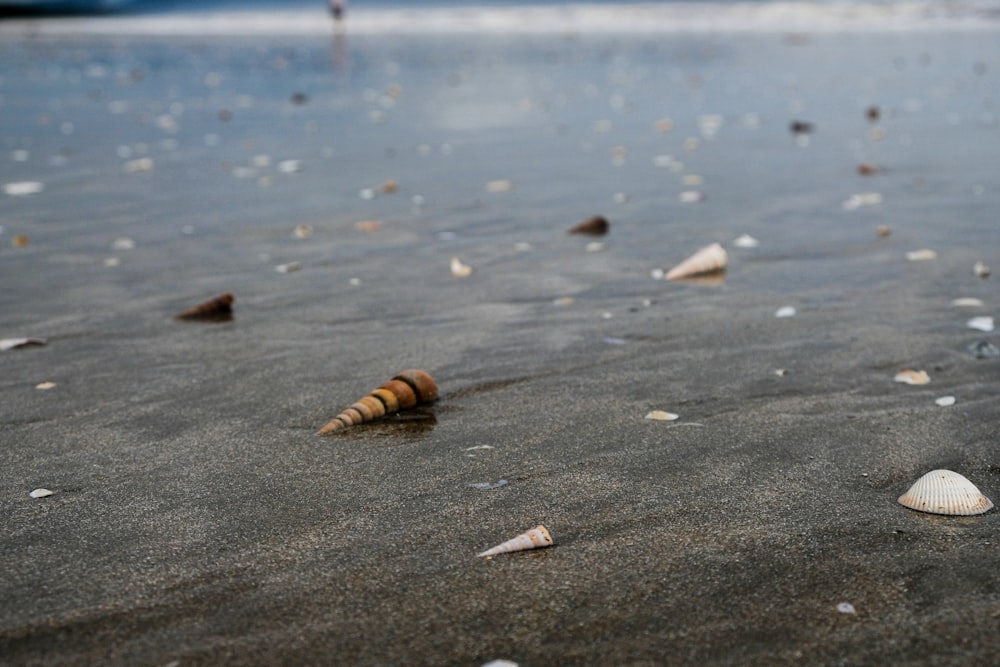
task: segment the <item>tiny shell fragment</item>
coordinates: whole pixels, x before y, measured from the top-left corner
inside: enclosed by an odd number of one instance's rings
[[[957,298],[952,301],[952,305],[958,307],[982,307],[985,303],[977,298],[966,297],[962,298]]]
[[[23,196],[40,193],[44,188],[44,184],[36,181],[23,181],[21,182],[14,182],[8,183],[3,186],[4,193],[11,196]]]
[[[937,257],[936,251],[929,249],[919,249],[921,250],[911,251],[906,253],[906,259],[910,261],[923,261],[932,260]]]
[[[876,230],[877,235],[881,238],[886,238],[892,235],[892,230],[890,226],[886,225],[879,225]]]
[[[743,234],[732,241],[734,246],[742,248],[753,248],[759,246],[759,241],[755,238],[747,234]]]
[[[660,410],[653,410],[645,415],[644,419],[656,421],[673,421],[678,419],[680,415]]]
[[[856,614],[856,610],[854,606],[848,602],[842,602],[837,605],[837,609],[839,613],[846,614]]]
[[[289,263],[277,265],[274,268],[275,272],[285,274],[295,272],[301,270],[302,266],[300,262],[294,261]]]
[[[949,396],[943,396],[935,399],[935,403],[939,406],[946,407],[954,405],[957,399],[953,396],[947,395]]]
[[[382,225],[382,222],[378,220],[365,220],[356,222],[354,226],[356,230],[367,233],[374,232],[380,229]]]
[[[494,483],[473,483],[469,484],[469,487],[482,491],[494,490],[508,485],[508,481],[504,479],[501,479]]]
[[[458,277],[466,277],[472,274],[472,267],[461,262],[458,257],[452,257],[451,260],[450,266],[453,276]]]
[[[310,225],[306,224],[298,224],[293,230],[293,237],[297,239],[305,239],[310,237],[313,233],[313,229]]]
[[[923,385],[930,382],[930,378],[926,371],[921,370],[917,371],[906,369],[896,374],[894,377],[894,382],[904,383],[912,385]]]
[[[17,235],[11,238],[11,242],[14,247],[25,247],[29,245],[30,241],[29,237],[25,235]]]
[[[29,496],[36,499],[46,497],[53,495],[53,491],[43,488],[39,488],[32,490],[29,494]]]
[[[993,317],[989,316],[978,316],[970,319],[966,324],[969,328],[985,332],[990,332],[994,330],[995,326]]]
[[[513,185],[511,181],[506,179],[498,179],[487,182],[486,186],[487,192],[498,193],[510,192],[513,188]]]
[[[575,225],[567,231],[571,234],[579,234],[597,236],[608,234],[609,229],[609,223],[605,217],[597,215],[583,221]]]
[[[986,264],[981,261],[977,261],[974,265],[973,270],[973,274],[977,277],[983,278],[984,279],[989,277],[991,273],[990,268]]]
[[[35,389],[42,390],[46,390],[51,389],[57,386],[56,382],[47,381],[37,384]]]
[[[774,316],[777,318],[787,318],[794,317],[797,313],[796,309],[792,306],[784,306],[775,311]]]

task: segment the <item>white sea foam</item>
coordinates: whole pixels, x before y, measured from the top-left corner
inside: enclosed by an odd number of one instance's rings
[[[469,6],[447,7],[353,7],[342,28],[350,34],[541,34],[715,32],[858,32],[936,30],[1000,30],[1000,0],[902,0],[895,2],[769,2],[626,4],[577,4],[538,6]],[[276,10],[201,12],[83,18],[56,18],[33,21],[12,20],[0,23],[0,35],[22,34],[41,35],[159,35],[163,36],[260,35],[329,35],[332,24],[319,2],[316,7]]]

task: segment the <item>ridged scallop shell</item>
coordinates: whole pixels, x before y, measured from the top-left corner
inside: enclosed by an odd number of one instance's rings
[[[986,512],[993,507],[993,503],[967,478],[953,471],[938,469],[927,473],[913,484],[908,491],[898,498],[898,502],[908,508],[929,513],[949,515],[978,515]]]
[[[728,262],[728,256],[724,248],[718,242],[701,249],[670,270],[664,277],[668,280],[675,280],[723,271],[726,267]]]
[[[326,435],[345,427],[375,420],[381,417],[436,400],[438,396],[438,388],[432,377],[424,371],[417,369],[409,369],[403,371],[345,409],[318,432],[319,435]]]
[[[543,525],[539,524],[534,528],[527,531],[488,550],[477,554],[477,557],[491,557],[500,554],[546,547],[553,545],[553,540],[547,528]]]
[[[193,307],[175,315],[175,319],[191,319],[212,320],[229,319],[232,315],[232,305],[236,298],[230,293],[226,293],[197,305]]]

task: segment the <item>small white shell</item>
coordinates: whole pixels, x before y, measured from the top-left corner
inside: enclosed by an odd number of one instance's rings
[[[966,323],[969,328],[985,332],[992,332],[995,327],[994,318],[991,316],[978,316],[971,319]]]
[[[747,234],[743,234],[732,241],[734,246],[741,248],[753,248],[759,246],[759,241],[755,238]]]
[[[977,298],[969,297],[964,297],[960,298],[957,298],[952,301],[952,305],[958,307],[982,307],[985,303],[983,301]]]
[[[951,406],[955,404],[956,400],[955,396],[948,395],[946,396],[942,396],[934,400],[938,406],[945,407]]]
[[[539,525],[517,536],[486,551],[477,554],[477,557],[489,557],[500,554],[524,550],[547,547],[553,544],[553,540],[549,532],[544,525]]]
[[[984,513],[993,507],[993,503],[969,480],[960,474],[948,470],[938,469],[927,473],[913,484],[908,491],[898,498],[899,503],[911,509],[931,513],[949,515],[976,515]]]
[[[456,277],[466,277],[472,274],[472,267],[461,262],[458,257],[452,257],[450,264],[451,273]]]
[[[908,369],[901,371],[894,376],[894,381],[897,382],[913,385],[922,385],[930,382],[930,378],[926,371],[921,370],[917,371]]]
[[[857,614],[855,607],[851,603],[847,602],[840,602],[837,606],[838,613],[847,614]]]
[[[929,249],[919,249],[921,250],[911,251],[906,253],[906,259],[910,261],[923,261],[932,260],[937,257],[936,251]]]
[[[661,410],[653,410],[645,415],[644,419],[658,421],[673,421],[679,418],[679,415]]]
[[[717,242],[701,249],[671,269],[664,277],[668,280],[675,280],[724,270],[728,262],[728,256],[724,248]]]
[[[794,317],[797,313],[796,309],[792,306],[783,306],[777,310],[773,315],[777,318],[787,318]]]
[[[42,488],[33,489],[29,494],[30,497],[35,499],[40,498],[51,496],[54,492],[48,489]]]

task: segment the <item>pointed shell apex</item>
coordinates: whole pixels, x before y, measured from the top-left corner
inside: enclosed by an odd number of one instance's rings
[[[919,511],[936,514],[967,516],[982,514],[990,510],[994,505],[972,482],[960,474],[949,470],[939,469],[927,473],[915,482],[908,491],[898,498],[898,502],[905,507]]]

